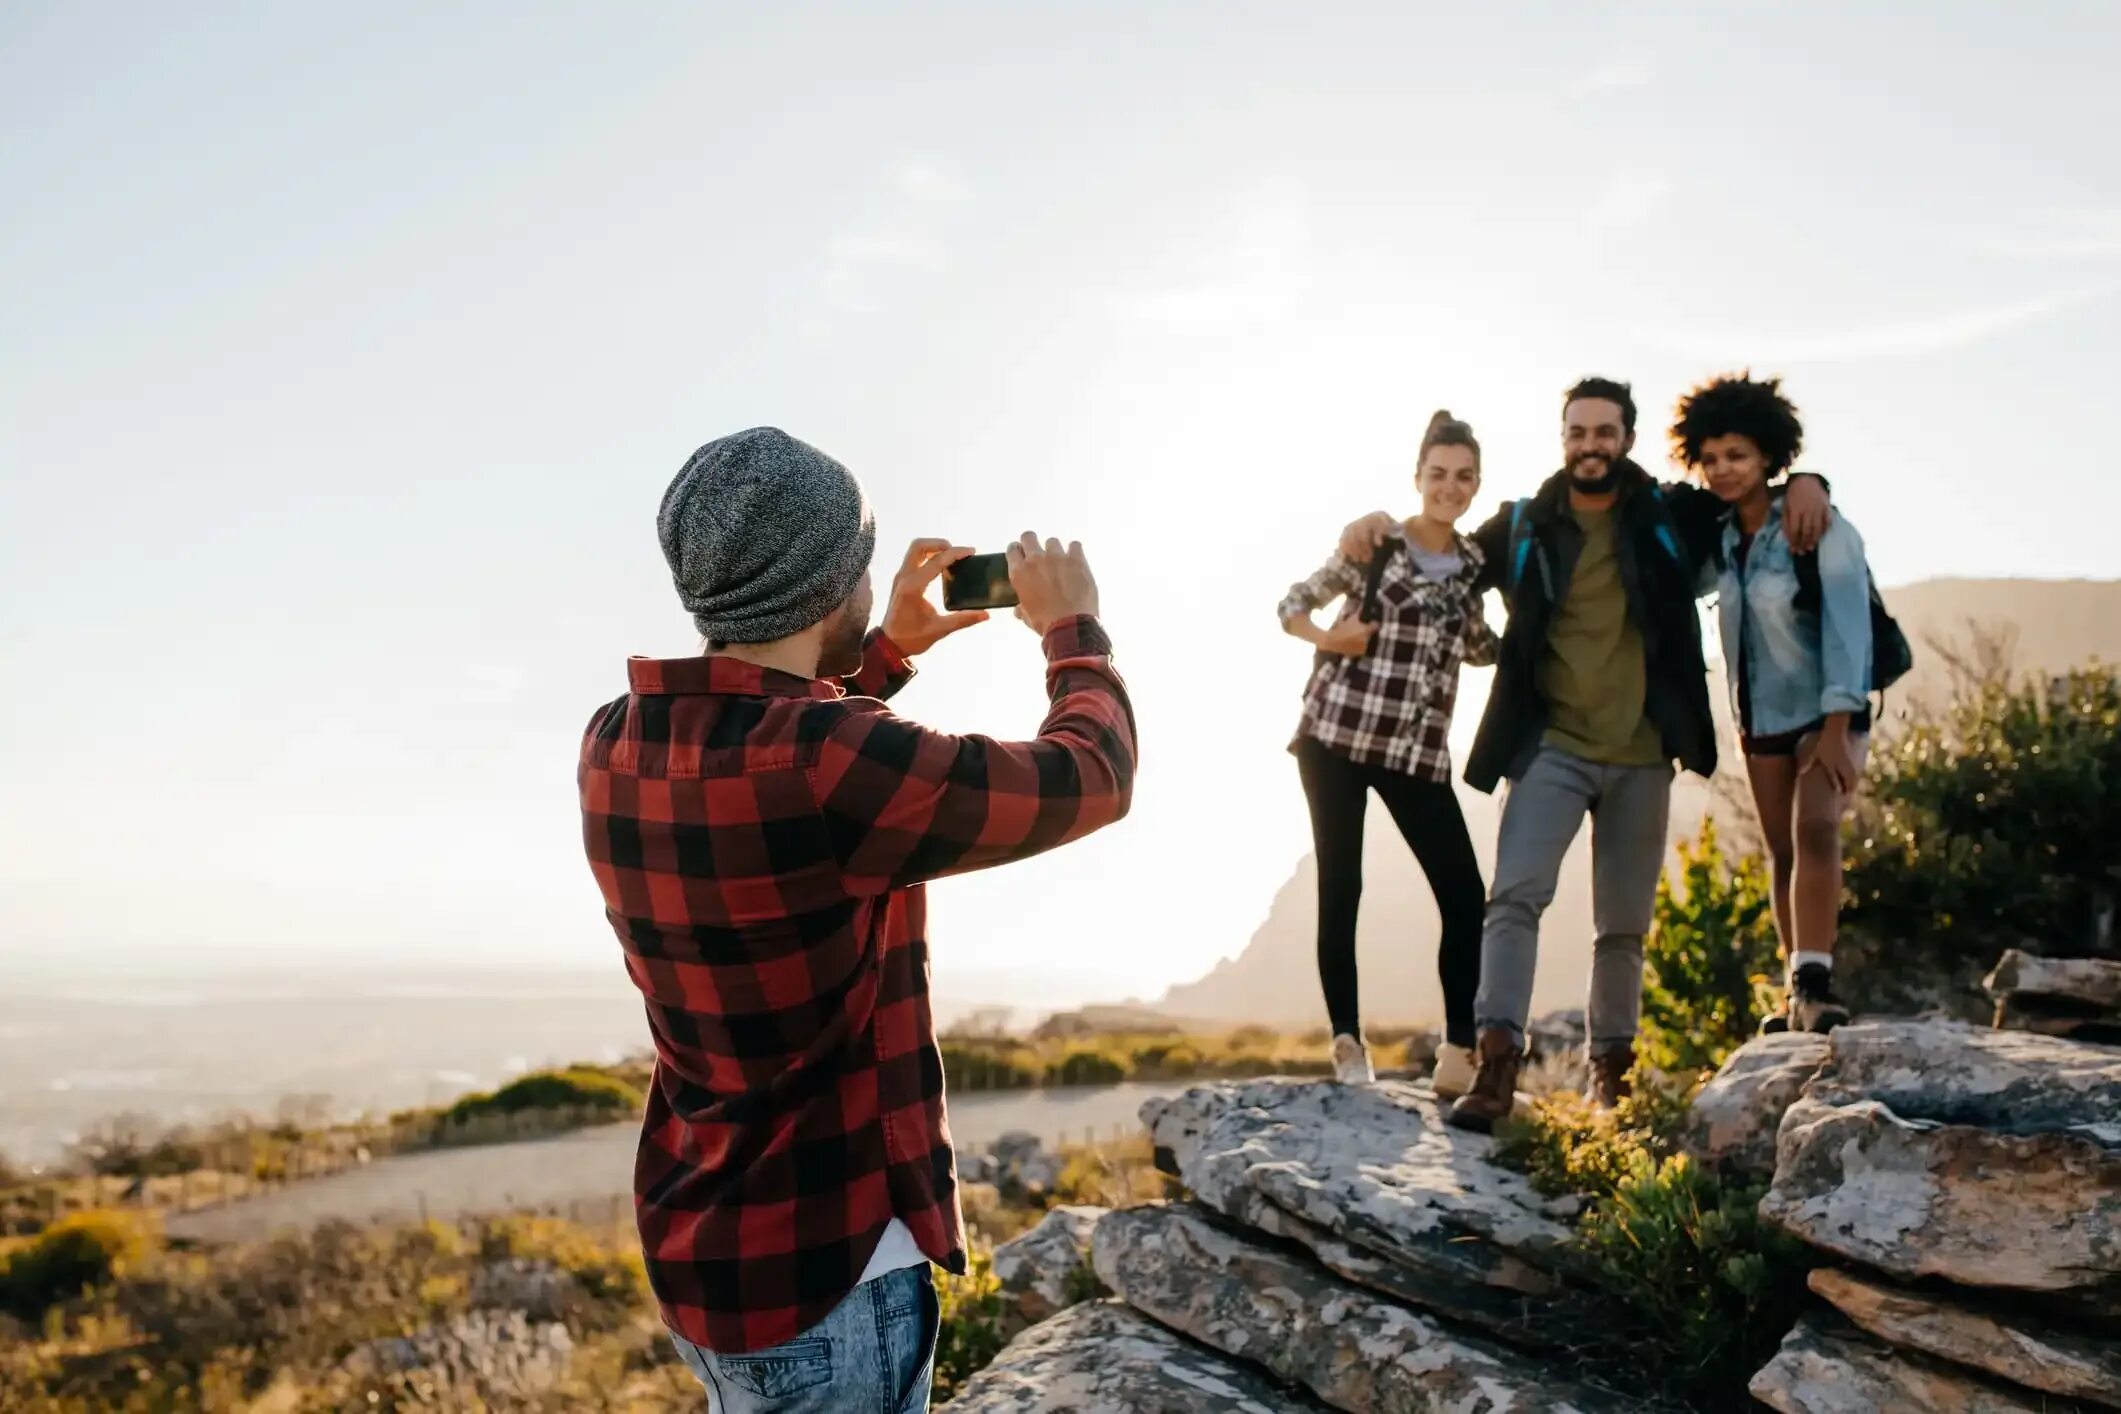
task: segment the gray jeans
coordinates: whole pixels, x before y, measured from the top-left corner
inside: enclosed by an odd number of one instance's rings
[[[1521,1039],[1530,1015],[1540,917],[1554,895],[1562,862],[1588,811],[1592,819],[1593,894],[1595,937],[1586,1011],[1589,1048],[1594,1055],[1632,1045],[1639,1023],[1643,966],[1642,940],[1651,923],[1656,887],[1666,848],[1672,767],[1602,765],[1549,746],[1541,748],[1523,776],[1508,786],[1500,827],[1497,860],[1484,921],[1481,984],[1474,1008],[1479,1027],[1508,1029]]]

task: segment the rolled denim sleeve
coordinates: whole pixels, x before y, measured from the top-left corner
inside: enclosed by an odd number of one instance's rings
[[[1817,548],[1821,593],[1820,622],[1821,686],[1821,714],[1863,711],[1867,704],[1872,649],[1869,575],[1862,538],[1844,516],[1836,515]]]

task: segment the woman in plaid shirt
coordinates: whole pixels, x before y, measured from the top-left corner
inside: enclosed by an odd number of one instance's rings
[[[1308,579],[1292,587],[1278,609],[1284,629],[1319,648],[1292,746],[1310,809],[1318,876],[1318,963],[1331,1026],[1336,1074],[1342,1082],[1363,1083],[1374,1078],[1358,1019],[1355,943],[1367,794],[1375,789],[1422,867],[1436,898],[1442,922],[1439,967],[1448,1025],[1433,1081],[1440,1097],[1462,1093],[1471,1078],[1485,888],[1454,790],[1447,739],[1461,663],[1492,664],[1497,643],[1484,618],[1477,585],[1483,561],[1481,550],[1454,529],[1480,485],[1480,450],[1471,428],[1440,410],[1432,418],[1421,445],[1415,480],[1423,507],[1365,568],[1338,552]],[[1331,628],[1319,628],[1311,615],[1337,598],[1343,603]]]

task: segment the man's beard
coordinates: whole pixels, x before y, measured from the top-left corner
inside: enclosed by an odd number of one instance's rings
[[[1573,489],[1588,495],[1605,495],[1617,487],[1619,476],[1618,460],[1593,453],[1582,453],[1571,458],[1567,465]],[[1602,475],[1595,479],[1589,479],[1579,475],[1578,468],[1585,462],[1592,460],[1603,461],[1605,469]]]
[[[867,616],[844,612],[836,615],[829,624],[820,651],[819,677],[851,676],[862,667],[864,643],[868,632]]]

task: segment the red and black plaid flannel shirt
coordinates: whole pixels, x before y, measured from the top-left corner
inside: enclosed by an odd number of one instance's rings
[[[855,1285],[891,1217],[904,1221],[925,1255],[956,1273],[965,1270],[965,1245],[930,1002],[923,880],[1023,858],[1088,834],[1125,814],[1137,751],[1131,708],[1098,621],[1078,617],[1053,626],[1044,639],[1052,708],[1035,742],[1011,743],[931,731],[894,715],[880,702],[913,676],[909,663],[881,632],[870,634],[861,671],[843,684],[808,681],[722,657],[629,661],[631,693],[598,711],[587,727],[578,774],[587,853],[650,1023],[658,1058],[636,1164],[636,1207],[646,1266],[666,1324],[690,1341],[723,1354],[755,1350],[788,1341],[827,1315]]]

